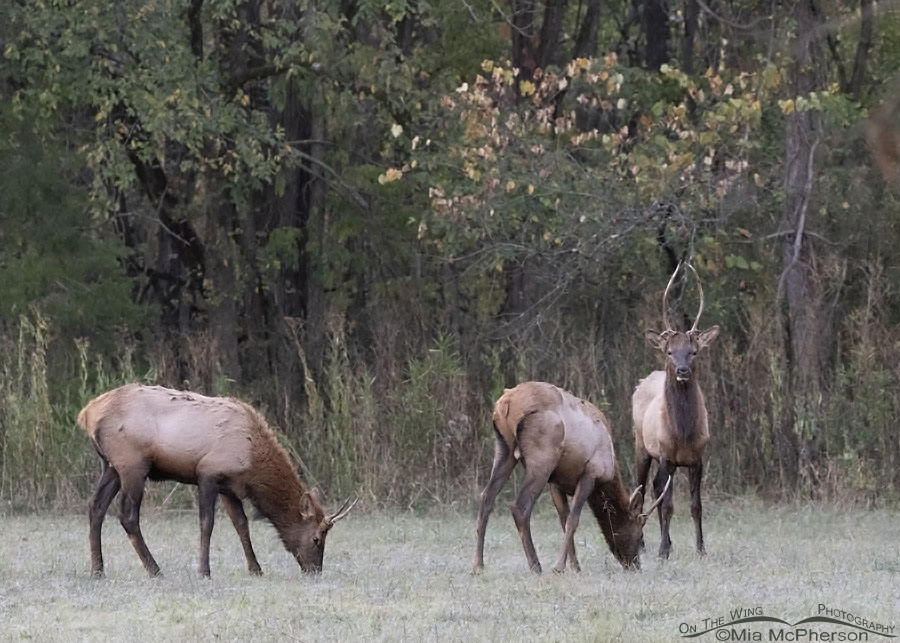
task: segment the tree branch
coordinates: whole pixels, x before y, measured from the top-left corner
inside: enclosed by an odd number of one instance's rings
[[[791,259],[780,275],[776,292],[776,301],[780,300],[783,293],[786,277],[798,262],[802,246],[809,201],[812,191],[814,158],[816,150],[820,142],[818,135],[810,147],[808,158],[806,179],[801,199],[797,207],[796,225],[795,234],[792,245],[792,254]]]

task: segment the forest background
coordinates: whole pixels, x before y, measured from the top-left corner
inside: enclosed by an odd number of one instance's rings
[[[635,384],[662,361],[643,339],[644,328],[661,329],[661,292],[679,259],[690,259],[703,280],[707,306],[700,326],[721,325],[721,336],[702,359],[711,430],[707,486],[713,493],[832,499],[877,506],[897,502],[900,477],[896,420],[900,412],[900,208],[897,201],[900,16],[896,2],[708,0],[121,0],[14,0],[0,5],[0,501],[9,510],[82,504],[98,469],[95,455],[73,418],[88,398],[132,380],[242,398],[263,410],[308,478],[333,498],[356,491],[371,504],[402,507],[472,501],[490,466],[492,401],[507,387],[527,379],[549,380],[597,404],[610,418],[620,466],[632,478],[630,399]],[[672,307],[688,325],[698,307],[696,282],[678,280]]]

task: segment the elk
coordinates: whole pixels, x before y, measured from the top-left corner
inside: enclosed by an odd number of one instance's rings
[[[76,421],[86,431],[101,460],[102,470],[89,503],[89,532],[92,577],[103,577],[104,567],[101,546],[101,527],[107,510],[115,495],[122,489],[119,520],[150,577],[160,576],[160,569],[146,545],[140,529],[139,515],[146,479],[176,481],[197,486],[201,537],[199,570],[202,576],[210,577],[209,550],[217,496],[221,496],[238,535],[251,573],[258,574],[262,572],[252,547],[242,500],[246,499],[274,526],[284,545],[305,572],[319,572],[322,568],[325,540],[330,529],[354,507],[348,500],[336,513],[325,515],[317,489],[308,490],[262,416],[246,403],[230,398],[212,397],[155,386],[130,384],[108,391],[89,402],[80,412]]]
[[[656,504],[643,514],[637,507],[639,489],[629,496],[622,483],[606,418],[596,407],[551,384],[543,382],[526,382],[505,391],[495,404],[493,418],[496,438],[495,453],[489,482],[483,492],[476,527],[476,547],[473,574],[482,571],[485,530],[497,495],[519,462],[523,462],[525,473],[522,488],[512,506],[512,514],[521,538],[527,562],[532,571],[541,573],[541,566],[531,537],[530,518],[535,503],[547,482],[564,532],[563,545],[552,571],[562,574],[568,560],[573,570],[580,571],[574,545],[574,535],[584,503],[588,503],[598,522],[609,548],[625,569],[640,568],[639,553],[643,546],[643,525]],[[574,497],[570,509],[567,496]]]
[[[707,411],[699,380],[700,369],[695,357],[715,340],[719,332],[718,325],[701,332],[698,327],[704,304],[702,285],[695,269],[689,263],[685,264],[694,274],[697,279],[700,300],[699,309],[690,330],[686,332],[674,331],[668,319],[666,300],[675,278],[683,266],[680,261],[669,281],[663,296],[663,323],[666,329],[661,332],[647,330],[644,335],[650,345],[665,354],[665,371],[654,371],[637,385],[632,398],[636,461],[637,485],[645,486],[652,461],[657,460],[658,468],[653,483],[657,499],[664,498],[659,510],[661,537],[659,556],[664,559],[668,558],[671,548],[669,528],[674,509],[671,489],[663,490],[663,482],[674,475],[676,468],[680,466],[688,469],[691,497],[691,513],[695,525],[696,549],[699,554],[705,554],[702,526],[701,482],[703,471],[703,454],[709,438]]]

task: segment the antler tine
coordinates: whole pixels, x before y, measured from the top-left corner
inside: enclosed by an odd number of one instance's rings
[[[329,524],[333,524],[346,516],[359,500],[358,495],[351,503],[351,499],[349,498],[345,501],[338,511],[325,519]]]
[[[663,321],[666,331],[674,332],[669,322],[667,314],[667,297],[674,282],[676,276],[681,268],[683,261],[679,261],[679,262],[671,276],[664,292],[662,305]]]
[[[698,311],[696,315],[690,332],[693,333],[697,331],[699,322],[704,306],[704,299],[701,281],[699,275],[693,266],[689,263],[686,263],[687,267],[693,272],[697,280],[700,302]]]
[[[629,499],[629,505],[633,502],[638,495],[642,492],[643,486],[644,485],[638,485],[637,487],[632,493]]]
[[[670,475],[666,484],[663,490],[656,499],[646,512],[641,515],[645,518],[648,517],[661,502],[663,498],[664,498],[672,483],[672,476]]]

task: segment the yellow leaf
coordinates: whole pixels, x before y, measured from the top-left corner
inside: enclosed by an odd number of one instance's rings
[[[378,182],[383,185],[400,179],[403,174],[401,170],[394,168],[390,168],[384,173],[378,176]]]
[[[395,138],[399,137],[402,133],[404,128],[400,125],[395,123],[391,128],[391,133],[394,138]]]
[[[514,181],[513,180],[509,180],[506,185],[506,192],[510,192],[514,189],[516,185]]]
[[[243,94],[241,97],[240,101],[243,106],[245,106],[249,105],[250,101],[250,96],[247,94]]]
[[[95,115],[95,122],[99,122],[101,120],[105,117],[105,112],[102,110]]]
[[[795,104],[793,99],[788,99],[786,100],[779,100],[778,102],[779,106],[782,110],[783,114],[788,115],[793,112],[795,108]]]
[[[534,190],[534,186],[531,184],[529,184],[527,190],[529,195],[533,194]]]
[[[495,270],[498,272],[502,272],[503,270],[502,264],[499,263],[495,265]]]
[[[550,241],[552,237],[552,236],[549,231],[548,231],[543,234],[543,239],[546,241]]]
[[[529,96],[534,94],[536,88],[533,82],[524,80],[520,82],[520,92],[522,96]]]

